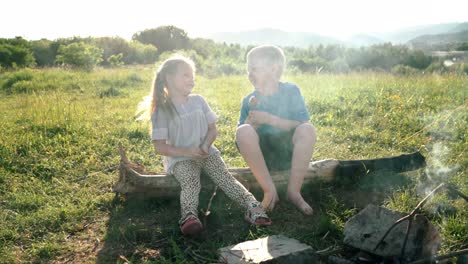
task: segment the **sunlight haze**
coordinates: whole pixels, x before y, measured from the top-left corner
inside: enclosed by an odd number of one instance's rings
[[[209,37],[212,33],[254,30],[264,28],[271,28],[294,32],[309,32],[338,37],[359,33],[384,32],[421,25],[468,21],[468,1],[455,0],[437,1],[404,1],[400,0],[388,1],[339,1],[335,0],[323,1],[267,1],[263,0],[253,1],[244,0],[230,1],[201,0],[197,1],[147,1],[139,0],[93,1],[89,0],[75,1],[62,1],[46,0],[42,1],[22,0],[2,2],[3,13],[0,17],[0,38],[11,38],[18,36],[31,40],[43,38],[52,39],[75,36],[88,37],[119,36],[129,40],[135,32],[166,25],[173,25],[186,31],[190,37]]]

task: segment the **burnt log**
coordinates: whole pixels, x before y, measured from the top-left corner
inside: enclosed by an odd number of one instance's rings
[[[308,170],[304,180],[306,182],[317,180],[329,181],[338,180],[345,178],[353,178],[361,176],[377,170],[388,170],[396,172],[404,172],[418,169],[426,165],[424,156],[419,152],[397,156],[364,160],[343,160],[329,159],[310,162]],[[153,197],[165,197],[179,195],[180,187],[174,176],[161,173],[149,172],[140,164],[128,160],[126,153],[122,146],[118,146],[121,158],[119,169],[119,177],[118,181],[113,188],[114,192],[125,195],[130,194],[142,194]],[[229,172],[248,189],[252,189],[259,188],[258,183],[249,168],[229,168]],[[284,185],[288,183],[289,171],[271,172],[272,181],[279,185]],[[212,183],[206,177],[202,177],[202,188],[212,188]]]
[[[387,170],[395,172],[402,172],[411,171],[426,166],[425,157],[419,152],[416,152],[408,154],[403,154],[398,156],[379,158],[375,159],[357,160],[339,160],[339,163],[335,170],[334,175],[338,177],[350,177],[362,175],[371,172],[381,170]]]

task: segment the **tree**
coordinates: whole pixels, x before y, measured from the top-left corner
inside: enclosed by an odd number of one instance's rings
[[[318,56],[325,60],[329,61],[333,61],[343,56],[344,50],[344,48],[340,46],[336,45],[328,45],[325,47],[324,47],[321,45],[317,48],[316,52]]]
[[[78,42],[67,45],[61,46],[59,47],[56,62],[62,64],[68,65],[79,68],[90,70],[94,68],[98,64],[102,61],[102,55],[103,51],[99,48],[82,42]]]
[[[408,54],[408,47],[401,45],[393,45],[390,43],[384,43],[370,46],[366,48],[362,47],[359,49],[348,49],[346,52],[346,62],[351,68],[356,69],[378,69],[391,70],[395,66],[403,63]]]
[[[117,57],[114,56],[120,56],[120,61],[123,62],[125,61],[121,58],[125,58],[130,52],[130,46],[127,40],[120,37],[102,37],[98,38],[93,38],[90,44],[95,45],[103,50],[103,60],[102,64],[105,65],[109,64],[112,59],[113,63]],[[115,65],[110,64],[114,67]],[[113,58],[110,60],[111,56]]]
[[[108,57],[107,60],[108,64],[114,67],[123,65],[122,59],[123,55],[122,53],[118,53],[120,54],[115,54]]]
[[[80,43],[80,42],[89,44],[91,38],[83,38],[75,36],[74,37],[64,38],[60,38],[53,40],[51,44],[50,43],[50,48],[52,52],[54,55],[54,65],[57,61],[57,57],[59,50],[60,47],[69,45],[73,43]]]
[[[211,56],[215,53],[217,49],[217,45],[213,40],[209,39],[199,38],[194,38],[196,39],[191,39],[190,42],[191,49],[195,50],[195,52],[201,56],[205,59],[206,59]]]
[[[30,42],[32,51],[35,59],[38,66],[52,66],[55,60],[57,52],[58,51],[54,49],[52,45],[53,42],[49,40],[45,39],[41,39],[41,40],[32,41]]]
[[[405,64],[411,67],[419,69],[426,69],[432,62],[432,57],[430,56],[426,56],[422,51],[418,50],[409,54],[408,58],[407,56],[406,62]]]
[[[12,39],[0,39],[0,66],[5,68],[16,67],[22,67],[33,66],[35,63],[34,57],[28,42],[20,37]]]
[[[150,64],[155,63],[155,62],[158,57],[158,51],[156,47],[152,45],[144,44],[141,43],[137,41],[134,41],[129,43],[129,47],[130,47],[128,54],[124,54],[123,58],[122,59],[125,64],[131,64],[135,63],[140,64]]]
[[[457,47],[456,48],[455,50],[460,51],[468,51],[468,42],[465,42],[461,44]]]
[[[135,33],[131,38],[144,44],[150,44],[156,46],[160,54],[167,51],[189,49],[190,40],[187,35],[185,31],[174,26],[164,26],[153,29],[149,29],[139,32]]]

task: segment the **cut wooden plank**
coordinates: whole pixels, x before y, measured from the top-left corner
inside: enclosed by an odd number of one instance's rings
[[[301,243],[297,240],[280,235],[274,235],[254,240],[246,241],[237,244],[222,248],[218,250],[220,256],[219,259],[219,263],[239,264],[256,263],[320,263],[318,254],[308,245]]]

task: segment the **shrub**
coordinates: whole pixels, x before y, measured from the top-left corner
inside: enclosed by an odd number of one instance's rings
[[[120,96],[122,94],[120,90],[119,90],[113,86],[112,86],[107,89],[102,90],[98,91],[98,94],[99,98],[109,97],[113,97]]]
[[[82,42],[78,42],[63,46],[60,46],[57,57],[56,62],[60,64],[69,65],[73,67],[89,70],[93,69],[94,67],[102,61],[102,55],[103,51],[99,48]]]
[[[52,41],[44,39],[40,39],[42,40],[33,41],[31,42],[31,46],[34,57],[38,66],[51,66],[53,65],[56,58],[56,50],[54,50]]]
[[[407,75],[418,74],[419,72],[418,70],[409,66],[400,64],[395,66],[394,66],[391,71],[394,74],[403,75]]]
[[[129,49],[129,53],[125,55],[124,53],[123,58],[123,60],[125,64],[151,64],[155,62],[158,56],[158,49],[152,45],[139,43],[141,42],[134,41],[129,44],[130,48]]]
[[[114,67],[123,65],[124,63],[122,61],[123,54],[121,53],[117,54],[115,54],[110,56],[107,60],[110,65]]]
[[[8,93],[12,93],[14,89],[14,86],[18,83],[30,82],[33,80],[34,76],[33,72],[31,70],[27,69],[25,70],[17,71],[10,74],[7,74],[5,80],[1,86],[0,85],[1,90],[5,91]]]
[[[441,61],[437,61],[432,63],[426,68],[427,73],[428,72],[433,73],[443,73],[448,71]]]
[[[11,68],[22,67],[33,66],[35,62],[33,55],[31,51],[28,47],[19,45],[15,45],[8,43],[4,43],[0,42],[0,67]]]

